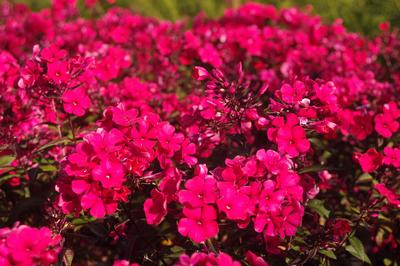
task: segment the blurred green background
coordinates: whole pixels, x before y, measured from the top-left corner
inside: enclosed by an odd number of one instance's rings
[[[346,28],[352,31],[360,32],[367,35],[375,35],[378,31],[378,26],[380,22],[388,21],[394,26],[398,27],[400,24],[400,0],[259,0],[256,2],[271,3],[278,7],[289,7],[296,6],[301,8],[307,5],[313,5],[313,13],[322,16],[325,21],[329,22],[336,18],[343,18]],[[164,19],[175,20],[183,18],[191,18],[200,11],[204,11],[209,17],[217,17],[221,15],[226,7],[236,7],[248,0],[116,0],[116,4],[121,6],[128,7],[145,15],[155,16]],[[12,1],[25,3],[35,10],[49,6],[51,0],[16,0]]]

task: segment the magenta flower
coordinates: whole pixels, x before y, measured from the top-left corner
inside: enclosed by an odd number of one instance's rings
[[[196,164],[197,163],[197,159],[194,155],[196,154],[196,146],[194,143],[190,143],[186,138],[182,144],[181,152],[182,150],[182,159],[188,166],[192,166]]]
[[[270,180],[268,180],[263,183],[263,188],[260,195],[259,200],[259,207],[260,211],[265,212],[275,213],[278,212],[285,198],[285,192],[282,190],[278,190],[274,181]]]
[[[156,142],[156,135],[157,137],[156,131],[152,126],[148,120],[141,119],[137,122],[137,126],[132,127],[131,133],[131,137],[133,140],[133,145],[143,148],[146,150],[152,150]]]
[[[301,126],[298,126],[298,120],[297,116],[293,114],[289,114],[286,118],[286,122],[284,126],[278,129],[276,139],[277,145],[278,143],[278,148],[281,153],[285,153],[292,157],[297,157],[301,153],[306,153],[310,148],[310,143],[306,137],[306,134],[304,130]]]
[[[389,203],[394,205],[398,208],[400,208],[400,195],[389,189],[382,183],[380,183],[375,185],[375,189],[383,196],[387,199]]]
[[[90,144],[90,148],[95,152],[95,155],[101,159],[107,159],[110,153],[112,153],[121,149],[121,145],[125,142],[124,134],[120,130],[113,128],[108,132],[104,130],[99,130],[87,135],[83,138],[87,141],[86,142]]]
[[[53,235],[49,228],[45,227],[39,228],[32,228],[26,225],[23,225],[9,229],[7,228],[0,229],[0,262],[4,265],[26,266],[31,265],[49,265],[57,262],[58,258],[58,254],[61,249],[60,244],[61,236],[53,236]]]
[[[114,108],[113,111],[113,120],[117,125],[126,126],[124,127],[133,126],[137,120],[138,112],[136,109],[124,110],[119,109],[121,108]]]
[[[206,205],[201,208],[193,208],[183,207],[183,213],[185,216],[185,218],[180,219],[178,223],[178,229],[179,233],[192,239],[194,242],[199,243],[203,242],[208,239],[214,237],[218,234],[218,225],[216,221],[217,215],[216,211],[211,205]]]
[[[164,194],[156,189],[151,190],[151,198],[147,199],[144,203],[144,210],[146,218],[147,223],[152,225],[156,225],[160,224],[163,220],[167,213],[167,200]]]
[[[265,151],[264,149],[261,149],[257,151],[256,156],[257,160],[261,161],[270,173],[275,174],[275,175],[282,171],[289,169],[291,166],[291,162],[287,159],[285,157],[281,157],[281,155],[277,152],[273,150],[269,150]]]
[[[369,173],[375,171],[378,167],[382,165],[383,160],[383,156],[373,148],[369,148],[366,153],[362,154],[361,153],[357,153],[355,154],[356,158],[361,166],[362,170],[365,172]]]
[[[238,190],[235,186],[230,183],[224,182],[219,182],[218,187],[220,191],[220,196],[217,201],[218,209],[226,214],[228,219],[235,220],[245,220],[248,216],[248,210],[251,204],[248,196]]]
[[[292,86],[288,84],[283,84],[280,90],[282,95],[282,99],[286,102],[290,104],[296,104],[302,100],[307,91],[303,82],[299,81],[295,81],[294,85]]]
[[[388,165],[392,165],[397,168],[400,168],[400,148],[398,147],[394,148],[390,147],[385,147],[384,150],[384,155],[383,162]]]
[[[56,62],[47,64],[48,69],[47,76],[57,84],[66,83],[70,78],[70,74],[68,68],[68,62],[57,61]]]
[[[196,252],[189,256],[186,254],[181,255],[179,258],[179,262],[174,265],[177,266],[230,266],[238,266],[242,265],[237,261],[234,261],[231,256],[225,253],[221,252],[219,253],[217,257],[216,257],[214,253],[210,253],[208,254]]]
[[[269,266],[269,265],[261,256],[257,256],[257,255],[250,251],[248,251],[245,253],[246,261],[252,266]]]
[[[73,114],[77,116],[83,116],[89,107],[91,103],[89,98],[83,91],[83,89],[77,88],[79,89],[72,90],[68,90],[64,93],[62,97],[64,110],[69,114]]]
[[[222,61],[218,52],[218,51],[212,44],[208,43],[206,44],[198,50],[199,55],[201,60],[205,63],[208,63],[217,68],[218,68],[222,65]]]
[[[217,197],[216,186],[216,182],[214,178],[210,176],[197,176],[185,182],[185,186],[186,190],[180,190],[178,194],[179,199],[180,203],[184,205],[192,208],[196,208],[201,207],[207,204],[215,203]]]
[[[96,166],[92,171],[93,179],[99,181],[100,181],[104,188],[107,188],[120,187],[125,180],[125,173],[123,167],[120,163],[112,161],[108,159],[104,160],[102,160],[100,165]]]
[[[399,122],[396,121],[391,115],[387,113],[382,113],[384,114],[380,114],[376,115],[374,120],[375,122],[375,130],[382,136],[386,138],[390,138],[393,134],[394,133],[398,131],[399,127]]]
[[[103,218],[106,214],[110,214],[114,213],[117,207],[117,205],[115,202],[106,200],[107,199],[103,199],[97,195],[92,193],[87,193],[82,196],[81,201],[82,208],[86,210],[89,209],[91,215],[96,218]]]
[[[286,236],[294,236],[297,230],[297,227],[301,225],[304,212],[303,206],[296,206],[288,205],[282,207],[279,214],[271,216],[271,218],[266,220],[268,221],[265,224],[265,229],[264,234],[267,236],[274,236],[279,235],[282,239]]]
[[[52,63],[58,60],[64,59],[66,57],[67,53],[67,51],[62,49],[59,49],[59,47],[53,44],[48,47],[43,48],[40,52],[41,58],[45,60],[50,63]]]
[[[175,128],[171,125],[170,124],[165,122],[166,123],[161,123],[156,132],[157,136],[157,138],[162,149],[165,150],[167,155],[169,156],[173,155],[174,152],[179,150],[184,139],[184,136],[180,133],[175,133]]]
[[[206,79],[210,76],[209,75],[208,71],[204,68],[199,66],[196,66],[194,67],[193,78],[199,81],[201,81]]]

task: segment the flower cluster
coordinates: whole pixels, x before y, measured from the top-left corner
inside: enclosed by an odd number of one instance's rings
[[[57,262],[58,258],[57,257],[60,250],[60,236],[53,236],[51,231],[47,227],[37,228],[33,228],[25,225],[22,225],[11,228],[0,228],[0,264],[6,266],[17,265],[15,266],[41,265],[45,266]]]
[[[400,208],[399,177],[400,157],[400,37],[397,29],[391,31],[386,25],[379,36],[368,38],[346,30],[340,19],[325,25],[319,17],[295,8],[277,9],[270,5],[248,3],[236,9],[227,9],[221,18],[211,19],[199,14],[189,24],[183,21],[169,22],[141,16],[127,9],[111,6],[114,1],[85,0],[85,15],[81,15],[76,1],[54,0],[50,8],[34,12],[22,4],[0,3],[0,197],[3,203],[0,207],[0,265],[48,265],[59,260],[79,265],[94,264],[135,265],[139,263],[191,265],[267,265],[344,264],[354,260],[377,264],[389,263],[399,259],[394,251],[400,243],[398,220]],[[10,229],[6,227],[16,223],[28,224]]]

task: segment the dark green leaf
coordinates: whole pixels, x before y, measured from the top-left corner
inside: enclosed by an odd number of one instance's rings
[[[12,163],[14,161],[15,157],[14,155],[5,155],[0,157],[0,167],[5,167]]]
[[[332,250],[319,250],[319,254],[320,253],[326,256],[327,257],[332,258],[330,259],[334,259],[336,260],[337,258],[335,254]]]
[[[325,218],[328,218],[330,213],[330,211],[324,207],[324,202],[318,199],[314,199],[309,201],[307,206],[316,212],[321,216]]]
[[[353,236],[349,238],[350,245],[348,245],[345,247],[346,251],[347,251],[355,257],[366,263],[371,264],[371,262],[366,253],[363,245],[361,241],[357,238]]]
[[[68,138],[60,138],[62,139],[57,139],[53,141],[51,141],[38,148],[35,152],[43,151],[43,150],[56,146],[61,145],[65,145],[71,142],[72,141]]]

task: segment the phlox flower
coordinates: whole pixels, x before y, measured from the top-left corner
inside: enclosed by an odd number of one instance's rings
[[[33,228],[25,225],[21,225],[10,229],[6,228],[0,229],[0,262],[4,265],[26,266],[35,265],[50,265],[57,262],[58,253],[61,249],[60,244],[61,237],[57,235],[54,237],[49,228],[45,227],[37,228]]]
[[[185,217],[179,220],[178,225],[178,229],[179,233],[183,235],[188,237],[197,243],[203,242],[208,239],[216,236],[219,230],[218,225],[216,221],[217,215],[216,210],[211,205],[206,205],[200,208],[193,208],[183,207],[183,213]]]
[[[390,115],[386,113],[382,113],[384,114],[380,114],[376,115],[374,119],[375,123],[375,130],[382,136],[386,138],[390,138],[393,134],[394,133],[398,131],[399,127],[399,122],[398,122]]]
[[[377,191],[388,200],[389,203],[394,205],[398,208],[400,208],[400,195],[391,190],[384,185],[386,184],[380,183],[379,183],[374,186]]]
[[[167,200],[165,195],[161,192],[154,188],[151,192],[151,198],[147,199],[144,203],[144,210],[146,218],[147,223],[153,225],[157,225],[161,223],[167,213]]]
[[[179,261],[174,265],[177,266],[239,266],[242,265],[238,262],[233,260],[232,257],[225,253],[221,252],[216,256],[212,253],[207,254],[205,253],[196,252],[189,256],[186,254],[184,254],[179,257]]]
[[[83,116],[89,107],[91,103],[90,98],[84,93],[83,89],[79,88],[72,90],[68,90],[62,95],[63,105],[65,111],[70,114],[73,114],[77,116]]]
[[[102,186],[106,188],[120,187],[125,180],[125,172],[123,166],[118,162],[113,161],[109,159],[106,159],[101,161],[100,165],[96,166],[92,171],[93,179],[101,182]]]
[[[112,192],[103,192],[103,193],[99,195],[93,191],[92,192],[84,194],[81,198],[81,205],[84,210],[89,210],[90,214],[91,215],[96,218],[103,218],[106,214],[110,214],[114,213],[117,207],[117,203],[116,202],[112,200]]]
[[[180,133],[175,133],[175,128],[167,122],[163,122],[158,126],[158,130],[156,131],[157,137],[157,139],[163,151],[169,156],[173,155],[174,152],[179,150],[184,139],[184,136]]]
[[[249,197],[245,194],[237,189],[233,184],[226,182],[218,182],[219,195],[219,199],[217,201],[218,209],[226,214],[228,219],[235,220],[245,220],[248,216],[248,211],[251,204]]]
[[[400,148],[398,147],[393,148],[391,147],[385,147],[384,150],[384,156],[383,160],[384,164],[391,165],[392,165],[397,168],[400,168]]]
[[[273,175],[279,174],[279,172],[286,170],[292,167],[290,160],[284,157],[283,157],[277,152],[273,150],[269,150],[265,151],[264,149],[261,149],[257,151],[256,156],[257,160],[261,161],[270,173],[275,174]]]
[[[369,173],[374,171],[381,165],[383,161],[383,157],[377,150],[373,148],[369,148],[366,153],[357,153],[355,154],[356,158],[361,166],[362,170],[365,172]]]
[[[283,190],[279,190],[276,186],[275,182],[271,180],[268,180],[263,183],[263,187],[259,197],[259,210],[263,212],[267,212],[274,213],[278,212],[285,198],[285,193]]]
[[[216,180],[211,176],[196,176],[190,179],[185,182],[185,189],[179,191],[178,195],[180,203],[184,205],[192,208],[196,208],[201,207],[205,205],[215,203],[217,197],[216,184]]]
[[[280,90],[282,95],[282,99],[286,102],[290,104],[296,104],[302,100],[305,95],[307,91],[307,90],[303,82],[299,81],[295,81],[292,87],[291,85],[290,85],[286,83],[282,85],[281,89]]]
[[[298,125],[299,121],[296,115],[292,114],[288,114],[286,118],[286,122],[283,127],[279,128],[277,132],[276,141],[277,142],[279,151],[284,154],[287,154],[292,157],[297,157],[301,153],[306,153],[310,148],[310,143],[306,137],[305,131],[302,127]]]
[[[66,83],[71,78],[68,67],[68,63],[67,62],[59,61],[55,61],[57,62],[47,64],[48,70],[47,74],[48,78],[52,80],[57,84]]]

